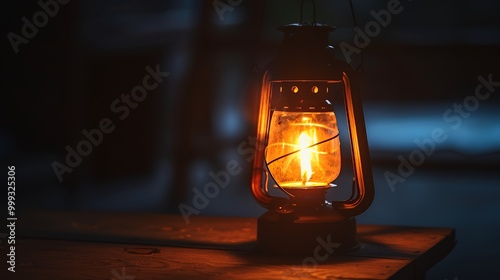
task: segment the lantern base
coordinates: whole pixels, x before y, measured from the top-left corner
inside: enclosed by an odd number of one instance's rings
[[[359,248],[359,244],[356,237],[356,222],[354,217],[344,217],[337,213],[333,215],[331,213],[312,213],[308,214],[292,213],[281,213],[271,210],[262,215],[258,220],[257,233],[258,250],[270,253],[283,254],[297,254],[322,258],[329,255],[349,252]]]

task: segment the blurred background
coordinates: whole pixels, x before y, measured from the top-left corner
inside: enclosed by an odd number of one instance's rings
[[[261,70],[277,52],[282,37],[275,27],[299,21],[300,0],[265,0],[107,1],[71,1],[51,8],[52,14],[34,16],[44,8],[36,1],[2,1],[0,10],[3,32],[2,49],[0,154],[3,165],[15,165],[17,173],[17,200],[19,209],[39,208],[65,210],[179,213],[179,203],[192,204],[193,188],[200,189],[213,180],[208,173],[226,170],[226,164],[234,159],[242,169],[199,215],[260,216],[264,211],[253,199],[250,192],[251,154],[255,129]],[[500,279],[495,265],[499,265],[500,209],[500,86],[490,86],[491,93],[483,101],[474,96],[481,79],[500,82],[500,2],[492,0],[466,1],[404,1],[400,2],[401,10],[364,48],[362,95],[376,187],[376,197],[370,209],[358,218],[359,223],[451,227],[456,228],[458,244],[451,254],[428,272],[428,279]],[[340,58],[346,58],[337,46],[343,41],[354,46],[353,23],[347,0],[316,0],[317,21],[338,27],[330,36]],[[431,139],[434,129],[442,129],[446,136],[414,171],[397,182],[387,180],[388,172],[398,175],[398,165],[420,147],[415,142]],[[357,1],[353,3],[359,27],[363,30],[374,18],[370,12],[387,9],[388,0]],[[122,98],[143,83],[143,77],[155,71],[168,72],[156,77],[159,85],[141,97],[142,101],[128,103]],[[98,129],[105,118],[115,128],[88,151],[80,143],[87,138],[83,132]],[[70,159],[75,166],[68,166],[68,149],[78,151],[79,147],[89,155]],[[22,17],[39,25],[30,31]],[[361,64],[360,55],[350,56],[354,65]],[[489,87],[484,86],[480,92],[486,96]]]

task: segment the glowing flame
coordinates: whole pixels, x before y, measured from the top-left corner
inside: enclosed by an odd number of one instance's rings
[[[299,143],[299,147],[301,150],[299,153],[301,172],[302,184],[305,185],[310,180],[313,173],[312,171],[311,162],[311,152],[312,154],[311,148],[306,148],[309,146],[313,144],[311,137],[310,137],[306,134],[308,133],[302,132],[299,137],[298,141]]]

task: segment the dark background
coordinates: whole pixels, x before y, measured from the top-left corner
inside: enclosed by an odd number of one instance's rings
[[[22,16],[32,20],[33,14],[41,9],[36,1],[2,1],[0,12],[3,32],[2,49],[0,154],[3,166],[15,165],[17,172],[17,201],[20,209],[39,208],[67,210],[157,212],[179,213],[179,202],[191,203],[194,187],[199,189],[212,180],[208,172],[225,170],[227,162],[235,159],[243,169],[200,214],[207,215],[260,216],[264,211],[253,199],[250,192],[251,163],[238,150],[238,145],[252,145],[247,138],[255,133],[259,71],[275,54],[281,39],[277,26],[299,21],[300,0],[243,1],[219,17],[212,1],[106,1],[88,0],[59,5],[59,9],[28,43],[20,45],[16,55],[6,35],[11,31],[21,36]],[[442,117],[444,113],[473,95],[480,75],[500,82],[500,2],[492,0],[468,1],[409,1],[400,1],[403,9],[364,49],[362,95],[376,187],[376,196],[371,208],[358,219],[360,223],[453,227],[457,229],[458,244],[449,256],[428,272],[429,279],[500,279],[497,266],[500,262],[500,187],[500,109],[499,87],[455,128]],[[98,128],[101,118],[110,118],[116,127],[71,173],[65,173],[60,183],[52,167],[54,160],[65,165],[66,145],[75,148],[85,137],[81,131]],[[122,121],[109,105],[122,94],[141,84],[148,65],[153,68],[157,65],[170,75]],[[448,137],[443,143],[437,143],[434,152],[410,175],[391,189],[383,175],[388,171],[397,174],[400,155],[407,158],[417,147],[414,141],[429,138],[435,128],[442,128]],[[338,27],[329,40],[334,44],[352,42],[354,35],[348,0],[317,1],[317,21]],[[369,12],[387,8],[387,1],[353,1],[360,28],[373,19]],[[359,64],[361,57],[354,55],[353,64]]]

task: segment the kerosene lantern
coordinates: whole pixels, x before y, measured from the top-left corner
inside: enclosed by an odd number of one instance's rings
[[[252,193],[260,205],[268,209],[258,220],[257,239],[260,250],[280,253],[311,253],[318,244],[318,238],[337,244],[336,252],[345,252],[358,248],[355,217],[368,209],[373,199],[374,189],[362,106],[360,98],[357,74],[349,64],[334,57],[333,47],[328,44],[329,33],[335,31],[334,27],[313,22],[303,23],[301,13],[301,23],[287,25],[277,28],[285,35],[277,57],[266,67],[262,80],[256,138],[257,142],[252,177]],[[345,153],[352,159],[352,186],[337,186],[352,188],[351,198],[343,201],[328,201],[325,194],[334,184],[342,169],[342,154],[336,113],[333,106],[342,99],[350,141],[350,153]],[[286,195],[280,196],[269,193],[273,187]]]

